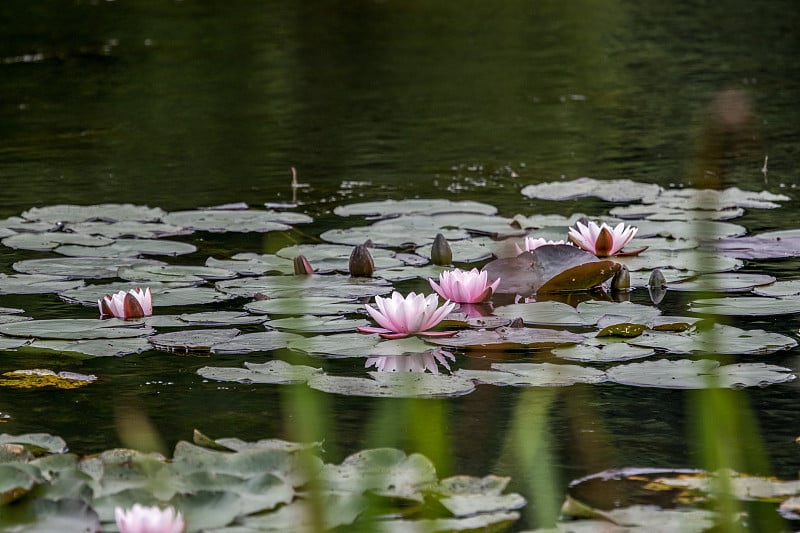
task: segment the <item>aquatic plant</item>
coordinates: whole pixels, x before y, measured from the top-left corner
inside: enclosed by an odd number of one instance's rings
[[[499,277],[490,283],[487,278],[487,272],[474,268],[468,271],[457,269],[450,271],[441,272],[438,283],[429,278],[430,285],[439,295],[448,300],[459,303],[479,303],[488,300],[496,289],[500,282]]]
[[[366,304],[366,309],[370,316],[382,327],[362,326],[357,329],[363,333],[378,333],[381,337],[389,339],[398,339],[414,334],[430,336],[450,336],[456,332],[450,331],[429,331],[454,309],[456,303],[448,301],[439,308],[438,303],[438,297],[435,293],[427,296],[411,292],[404,298],[399,292],[395,291],[390,298],[375,297],[376,309]]]
[[[543,238],[537,238],[526,236],[523,243],[524,249],[517,244],[515,244],[515,248],[518,254],[531,251],[541,246],[546,245],[555,245],[572,244],[563,240],[550,240]]]
[[[626,244],[634,237],[638,230],[637,228],[620,223],[613,228],[605,223],[599,225],[591,220],[584,224],[578,220],[574,227],[569,228],[569,239],[582,249],[601,257],[611,256],[619,253]]]
[[[138,287],[127,292],[121,291],[113,295],[107,294],[102,298],[98,300],[98,306],[102,317],[105,316],[111,316],[122,319],[134,319],[152,315],[152,296],[149,287],[143,290]]]
[[[136,503],[128,510],[119,507],[115,507],[115,517],[120,533],[182,533],[185,529],[185,523],[181,513],[170,507],[161,510],[158,506],[148,507]]]

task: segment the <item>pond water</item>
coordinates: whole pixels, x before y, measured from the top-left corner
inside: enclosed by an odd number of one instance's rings
[[[202,265],[209,256],[225,259],[238,252],[271,253],[290,243],[318,243],[321,232],[363,224],[363,218],[335,216],[334,206],[387,199],[432,198],[480,201],[497,207],[501,216],[584,213],[600,217],[615,205],[592,198],[556,202],[527,198],[519,192],[526,185],[579,178],[628,179],[671,187],[720,185],[785,194],[791,199],[775,210],[751,209],[735,221],[751,232],[798,227],[792,216],[797,199],[800,54],[796,32],[800,17],[794,1],[661,4],[657,2],[458,2],[317,2],[75,1],[67,5],[8,0],[0,4],[0,139],[0,218],[15,216],[32,207],[62,204],[134,203],[174,211],[243,201],[258,209],[265,203],[295,203],[315,221],[287,233],[203,233],[177,238],[198,246],[196,253],[166,260],[175,264]],[[23,368],[63,369],[100,376],[98,383],[78,390],[0,390],[0,411],[9,416],[0,431],[13,434],[44,432],[62,436],[76,453],[92,453],[122,445],[115,420],[126,408],[147,415],[168,451],[196,428],[216,437],[292,438],[291,387],[207,383],[194,372],[202,366],[241,366],[247,355],[197,356],[154,351],[122,357],[70,358],[9,351],[0,360],[0,372]],[[700,466],[690,421],[698,396],[682,391],[603,384],[557,388],[547,424],[558,484],[609,468],[632,466],[675,468]],[[376,419],[394,408],[441,411],[449,455],[436,461],[441,474],[511,475],[514,490],[526,492],[505,449],[514,411],[526,389],[481,386],[470,395],[442,400],[378,400],[313,393],[324,404],[326,461],[337,461],[368,446],[389,445],[424,451],[430,443],[381,436]],[[795,479],[800,464],[794,440],[800,433],[796,382],[736,392],[736,400],[756,417],[770,467],[756,473]],[[96,309],[69,304],[51,295],[0,295],[0,306],[22,308],[33,318],[96,318]],[[732,324],[797,336],[798,315],[734,320]],[[795,259],[747,262],[744,271],[769,273],[783,280],[797,278]],[[323,361],[282,352],[281,357],[355,375],[363,371],[362,359]],[[768,356],[741,356],[744,361],[763,361],[800,371],[796,348]],[[11,274],[14,261],[55,255],[2,247],[0,272]],[[661,307],[668,314],[686,314],[685,296],[670,294]],[[242,299],[216,305],[181,308],[179,312],[242,308]],[[487,362],[459,354],[458,368],[487,368]],[[631,301],[650,304],[646,290],[636,289]],[[303,186],[293,192],[290,169],[293,165]],[[425,289],[423,283],[403,282],[401,289]]]

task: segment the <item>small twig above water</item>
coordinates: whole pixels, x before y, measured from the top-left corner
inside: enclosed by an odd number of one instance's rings
[[[768,180],[768,155],[765,155],[764,163],[761,170],[764,176],[764,180],[766,184]]]

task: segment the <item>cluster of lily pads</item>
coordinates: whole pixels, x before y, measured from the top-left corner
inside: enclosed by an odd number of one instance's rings
[[[334,394],[399,397],[444,397],[468,394],[479,385],[545,387],[611,382],[628,386],[686,388],[766,386],[796,379],[791,369],[762,362],[723,363],[718,355],[764,355],[796,347],[796,339],[783,334],[716,323],[714,316],[800,313],[800,284],[766,275],[737,272],[747,260],[800,256],[800,233],[794,230],[747,236],[745,228],[729,222],[748,209],[777,208],[787,197],[764,192],[670,189],[626,180],[604,181],[585,179],[525,186],[523,196],[554,201],[588,195],[624,205],[590,221],[584,214],[499,216],[494,206],[472,201],[418,200],[367,202],[336,207],[335,216],[361,218],[365,224],[322,232],[319,243],[301,242],[267,253],[239,253],[202,259],[202,264],[188,265],[197,249],[188,239],[195,232],[279,232],[300,237],[292,226],[313,221],[309,215],[234,205],[169,213],[155,207],[122,205],[38,207],[0,222],[3,245],[47,256],[14,262],[13,273],[0,273],[0,294],[56,294],[65,302],[94,308],[96,314],[119,318],[31,319],[22,309],[0,308],[0,345],[1,349],[87,356],[122,356],[154,349],[169,352],[239,354],[253,359],[240,367],[204,366],[196,370],[200,379],[248,384],[299,384]],[[40,369],[18,369],[3,374],[0,386],[90,386],[98,377]],[[366,370],[342,375],[314,365],[290,364],[278,356],[284,348],[317,359],[362,359]],[[664,316],[658,304],[669,291],[703,294],[689,303],[683,316]],[[402,287],[429,285],[434,294],[401,293]],[[628,302],[636,294],[649,298],[652,305]],[[176,264],[152,257],[188,256]],[[482,364],[463,365],[470,358]]]

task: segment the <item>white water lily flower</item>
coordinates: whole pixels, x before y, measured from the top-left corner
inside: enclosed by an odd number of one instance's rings
[[[138,287],[127,292],[121,291],[113,295],[106,295],[101,299],[97,301],[101,316],[112,316],[122,319],[134,319],[152,315],[152,296],[149,287],[143,290]]]
[[[585,225],[578,220],[575,227],[569,228],[569,239],[584,250],[601,257],[611,256],[619,253],[622,249],[637,233],[638,228],[620,223],[613,228],[605,223],[600,224],[590,221]]]
[[[455,307],[456,303],[448,301],[439,308],[438,303],[438,295],[434,294],[426,296],[412,292],[405,297],[395,290],[389,298],[375,297],[376,309],[366,304],[366,309],[370,316],[382,327],[362,326],[357,329],[363,333],[379,333],[383,338],[394,339],[406,337],[412,334],[431,336],[453,336],[454,331],[435,332],[428,331],[444,319]]]
[[[120,507],[115,507],[115,516],[117,525],[121,533],[183,533],[185,529],[185,523],[181,513],[175,511],[173,507],[168,507],[163,510],[155,506],[147,507],[137,504],[126,510]]]
[[[438,284],[429,278],[430,285],[439,295],[448,300],[460,303],[477,303],[485,301],[493,294],[500,282],[500,278],[488,284],[487,273],[474,268],[469,271],[458,269],[442,272]]]

